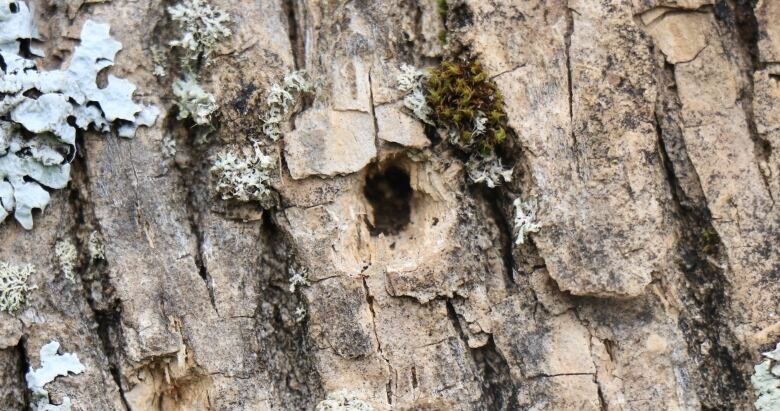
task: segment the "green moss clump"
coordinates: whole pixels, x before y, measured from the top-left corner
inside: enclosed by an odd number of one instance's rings
[[[437,0],[437,10],[440,16],[444,19],[446,19],[448,7],[447,2],[447,0]]]
[[[450,140],[457,146],[467,152],[477,151],[484,155],[490,154],[496,145],[501,144],[506,138],[506,119],[504,101],[494,82],[490,79],[480,63],[474,59],[470,61],[444,61],[439,67],[431,69],[424,85],[427,102],[434,112],[433,118],[437,124],[446,128],[451,136]]]

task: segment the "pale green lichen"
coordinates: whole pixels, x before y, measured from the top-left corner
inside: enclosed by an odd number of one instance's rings
[[[12,213],[25,230],[33,227],[32,209],[45,209],[51,199],[47,189],[61,189],[67,185],[70,175],[70,163],[75,155],[76,127],[85,130],[90,128],[102,132],[110,131],[112,122],[119,120],[126,122],[117,131],[121,137],[132,137],[137,125],[152,125],[157,116],[155,108],[142,106],[132,101],[135,88],[129,81],[108,75],[106,87],[100,88],[96,82],[97,74],[113,64],[115,56],[122,46],[109,36],[109,26],[87,20],[82,28],[80,45],[75,48],[67,68],[49,71],[38,71],[35,62],[22,56],[26,52],[37,53],[33,50],[22,50],[22,44],[38,37],[30,10],[25,2],[18,1],[0,6],[0,53],[4,63],[3,74],[0,78],[0,118],[0,222]]]
[[[536,219],[538,204],[536,198],[532,198],[525,202],[523,202],[520,198],[516,198],[513,203],[514,209],[514,223],[515,245],[521,245],[525,243],[528,233],[535,233],[539,231],[541,227]]]
[[[231,150],[227,150],[217,154],[210,170],[213,181],[213,190],[224,200],[233,200],[242,202],[257,201],[266,207],[270,207],[274,201],[274,196],[270,186],[270,172],[274,169],[275,163],[271,156],[264,153],[256,143],[250,152],[246,154]]]
[[[10,313],[17,311],[26,301],[28,293],[37,287],[28,285],[28,279],[34,272],[34,267],[31,265],[15,265],[4,262],[0,262],[0,312],[4,311]]]
[[[754,367],[755,372],[751,380],[757,399],[754,405],[758,411],[775,411],[780,410],[780,341],[773,350],[762,354],[767,359]]]
[[[316,408],[316,411],[372,411],[375,409],[369,403],[362,400],[353,394],[345,390],[339,390],[328,394],[326,399],[319,402]]]
[[[195,124],[200,125],[209,125],[212,113],[217,109],[215,97],[212,94],[205,91],[197,82],[194,77],[190,76],[184,80],[177,79],[172,86],[176,104],[178,108],[178,112],[177,119],[182,120],[191,117]]]
[[[60,376],[67,376],[71,373],[76,374],[80,374],[84,372],[85,368],[76,355],[72,353],[58,354],[60,345],[57,341],[52,341],[42,347],[40,351],[40,368],[36,369],[30,368],[25,377],[29,388],[32,394],[31,408],[35,411],[70,411],[72,405],[69,397],[64,396],[60,405],[55,405],[50,403],[49,395],[44,386]]]
[[[78,263],[78,249],[69,239],[56,241],[54,251],[57,258],[60,269],[64,275],[71,283],[75,283],[76,273],[76,267]]]
[[[282,83],[272,85],[266,98],[266,108],[264,113],[261,118],[263,122],[263,131],[265,135],[273,141],[277,141],[282,135],[281,127],[283,122],[288,120],[292,110],[299,101],[302,94],[314,91],[314,85],[307,77],[305,71],[294,71],[284,76]]]
[[[197,71],[201,65],[210,65],[211,57],[220,42],[233,34],[228,26],[231,21],[230,15],[222,10],[209,4],[203,0],[183,0],[167,9],[172,20],[177,23],[180,34],[180,38],[169,42],[169,45],[180,52],[180,69],[183,74],[183,79],[177,79],[172,85],[175,102],[179,109],[178,119],[182,120],[191,117],[195,124],[201,126],[209,125],[211,121],[211,115],[217,108],[215,97],[201,87],[197,80]],[[155,69],[155,75],[164,76],[166,69],[162,52],[153,50]]]

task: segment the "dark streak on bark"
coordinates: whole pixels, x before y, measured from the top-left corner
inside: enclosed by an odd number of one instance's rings
[[[305,33],[301,33],[304,29],[303,24],[305,20],[298,14],[305,11],[305,7],[297,8],[297,0],[283,0],[283,9],[286,14],[288,35],[295,66],[296,69],[302,69],[305,65],[305,57],[304,52],[305,48],[304,41]]]
[[[506,285],[510,294],[516,293],[518,288],[513,277],[513,271],[516,265],[513,255],[513,236],[512,227],[508,219],[503,210],[502,203],[511,204],[511,200],[508,199],[504,200],[506,196],[505,189],[500,193],[495,189],[489,189],[482,184],[475,190],[487,206],[486,210],[495,222],[500,234],[500,246],[502,250],[502,255],[506,280]]]
[[[22,338],[14,349],[14,353],[17,358],[18,374],[18,381],[24,397],[20,400],[26,405],[25,409],[31,409],[31,396],[26,384],[26,373],[30,368],[29,358],[24,350],[25,342],[25,337]]]
[[[82,265],[79,272],[87,303],[91,310],[97,326],[95,331],[101,343],[103,353],[107,360],[107,366],[114,381],[123,405],[126,410],[130,410],[130,405],[125,397],[119,364],[121,344],[116,343],[122,338],[110,338],[121,335],[121,305],[113,293],[113,288],[104,262],[88,261],[86,268]],[[77,152],[81,154],[72,163],[71,176],[72,180],[69,200],[74,211],[76,221],[80,228],[93,227],[98,227],[92,204],[89,199],[91,195],[89,191],[90,184],[86,164],[86,157],[89,151],[81,148]],[[92,293],[92,282],[101,282],[101,295],[99,302]],[[79,232],[76,228],[77,234],[81,235],[79,249],[83,250],[88,240],[89,232]],[[79,135],[79,146],[83,141],[83,135]],[[114,136],[108,136],[104,138],[118,138]]]
[[[728,280],[722,269],[710,261],[722,257],[723,244],[712,226],[712,218],[707,207],[688,206],[680,197],[681,189],[666,148],[662,129],[656,111],[657,143],[671,190],[673,211],[679,219],[680,240],[678,244],[679,268],[684,275],[683,283],[677,289],[685,309],[680,310],[680,319],[678,325],[688,344],[688,351],[696,366],[689,368],[700,375],[699,380],[706,384],[697,388],[702,407],[707,410],[726,409],[743,409],[746,405],[746,376],[740,366],[749,363],[750,358],[740,345],[728,322],[730,305]],[[710,345],[709,353],[700,352],[703,345]]]
[[[574,99],[573,90],[572,65],[571,60],[571,55],[570,51],[574,28],[573,10],[567,7],[566,12],[567,28],[564,35],[565,51],[567,74],[568,97],[569,103],[570,125],[570,130],[572,142],[572,149],[577,175],[581,175],[579,163],[578,148],[578,143],[576,133],[574,128],[573,97]]]

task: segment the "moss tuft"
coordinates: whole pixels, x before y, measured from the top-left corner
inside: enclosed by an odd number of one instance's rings
[[[446,19],[448,9],[447,0],[437,0],[437,10],[440,16],[444,19]]]
[[[497,145],[501,144],[506,138],[506,119],[504,101],[494,82],[490,79],[480,63],[476,60],[469,61],[444,61],[439,67],[431,69],[425,82],[426,100],[433,111],[433,118],[437,124],[446,127],[453,143],[466,152],[478,152],[484,155],[489,155]]]

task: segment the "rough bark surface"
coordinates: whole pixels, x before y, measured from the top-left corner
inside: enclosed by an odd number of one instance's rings
[[[177,118],[169,84],[181,74],[172,63],[164,77],[154,77],[153,48],[166,48],[176,29],[165,9],[173,3],[154,0],[32,0],[46,55],[39,64],[52,69],[67,61],[86,19],[107,23],[123,47],[111,72],[137,84],[136,98],[163,109],[155,127],[140,129],[133,140],[84,132],[68,189],[52,192],[52,201],[28,232],[9,219],[1,227],[0,261],[37,267],[27,305],[16,314],[0,313],[0,409],[25,409],[30,400],[23,374],[39,362],[39,347],[54,339],[83,362],[86,372],[57,379],[46,387],[54,404],[67,395],[77,410],[261,410],[312,409],[329,394],[343,389],[379,410],[660,410],[751,409],[755,398],[748,379],[761,354],[780,339],[780,167],[780,0],[447,0],[445,13],[434,1],[212,0],[231,15],[233,33],[200,72],[201,84],[215,95],[219,108],[206,139]],[[513,181],[494,189],[468,184],[463,156],[403,108],[395,80],[401,65],[434,66],[447,57],[478,57],[505,97],[510,137],[500,153],[514,169]],[[245,148],[261,135],[263,103],[270,86],[295,69],[306,69],[317,88],[294,113],[280,141],[267,146],[278,160],[272,182],[280,198],[273,208],[223,202],[211,192],[209,169],[217,152]],[[512,200],[537,197],[541,229],[522,245],[514,244]],[[75,284],[62,276],[53,249],[64,238],[77,244],[81,253]],[[93,231],[104,238],[105,259],[91,259],[86,249]],[[290,289],[292,272],[306,272],[309,284]],[[176,141],[176,156],[165,157],[163,140]]]

